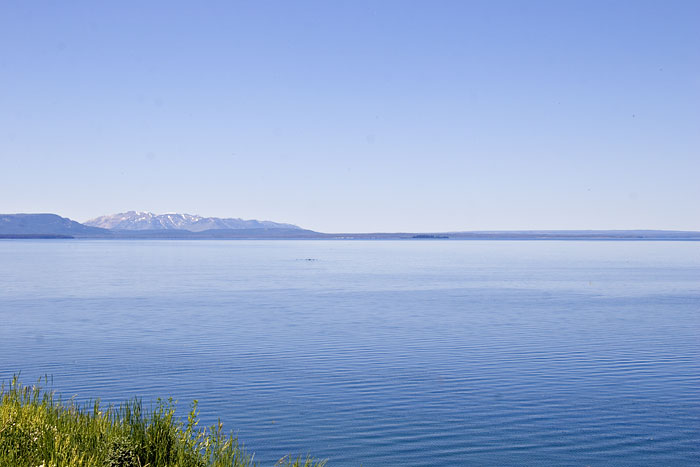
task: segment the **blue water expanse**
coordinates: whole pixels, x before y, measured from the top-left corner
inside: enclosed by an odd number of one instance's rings
[[[0,240],[0,379],[6,381],[19,370],[26,384],[45,374],[53,376],[53,388],[64,396],[117,402],[136,395],[148,401],[173,395],[184,413],[192,400],[198,398],[204,423],[222,419],[226,429],[235,430],[257,460],[269,465],[287,453],[310,453],[334,466],[503,465],[697,465],[700,461],[700,242],[454,241],[156,241]]]

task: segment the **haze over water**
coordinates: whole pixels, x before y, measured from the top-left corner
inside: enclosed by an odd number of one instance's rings
[[[183,414],[191,400],[198,399],[205,423],[221,419],[259,460],[269,465],[287,453],[307,453],[330,460],[329,465],[521,465],[525,464],[694,465],[700,458],[700,244],[693,242],[321,241],[0,241],[0,377],[4,382],[19,370],[26,384],[45,374],[53,376],[53,387],[64,396],[117,402],[138,395],[148,402],[173,395]]]

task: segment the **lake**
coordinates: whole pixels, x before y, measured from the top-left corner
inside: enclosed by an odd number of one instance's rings
[[[0,379],[6,382],[20,370],[22,382],[32,383],[45,374],[53,377],[53,389],[64,396],[116,402],[139,395],[147,404],[159,397],[174,396],[183,415],[194,398],[199,401],[203,422],[212,423],[219,417],[227,430],[234,430],[256,460],[269,465],[287,453],[301,453],[329,459],[329,466],[510,465],[697,465],[700,461],[700,242],[546,241],[200,241],[0,240]]]

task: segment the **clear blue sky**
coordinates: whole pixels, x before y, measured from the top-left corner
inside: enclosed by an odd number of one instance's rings
[[[291,223],[326,232],[510,229],[700,229],[700,2],[696,1],[348,1],[107,2],[6,1],[0,4],[0,212],[53,212],[81,221],[103,214],[132,210],[265,219]]]

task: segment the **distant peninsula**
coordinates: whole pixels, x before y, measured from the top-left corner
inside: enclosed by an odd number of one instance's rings
[[[159,214],[137,211],[130,211],[122,213],[99,217],[82,223],[54,214],[0,214],[0,239],[200,239],[317,239],[340,240],[557,240],[700,241],[700,232],[694,231],[647,230],[543,230],[495,231],[419,232],[371,233],[325,233],[308,230],[292,224],[234,218],[219,218],[185,214]]]

